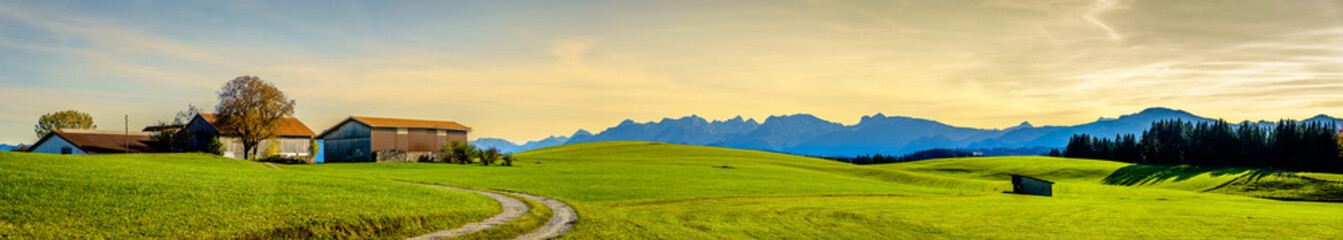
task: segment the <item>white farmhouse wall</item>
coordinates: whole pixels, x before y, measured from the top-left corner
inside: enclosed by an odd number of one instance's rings
[[[32,152],[36,153],[40,153],[61,154],[63,148],[67,148],[67,147],[71,149],[71,154],[88,154],[77,147],[64,139],[58,135],[54,135],[49,139],[41,144],[37,146],[33,146]]]
[[[279,139],[281,155],[290,157],[301,156],[307,156],[311,155],[309,138],[303,137],[287,137]],[[243,146],[239,138],[235,137],[220,137],[219,139],[225,148],[223,155],[225,157],[237,159],[243,158]],[[260,155],[265,154],[265,150],[276,142],[272,140],[265,140],[259,143],[255,152]]]

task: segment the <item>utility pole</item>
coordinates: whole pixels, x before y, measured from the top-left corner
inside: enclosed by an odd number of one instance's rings
[[[127,113],[124,117],[124,121],[125,141],[125,149],[126,153],[130,153],[130,145],[129,134],[128,119],[128,115]]]

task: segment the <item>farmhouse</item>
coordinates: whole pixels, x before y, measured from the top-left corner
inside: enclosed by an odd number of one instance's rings
[[[133,132],[98,130],[83,130],[67,129],[53,131],[47,134],[29,148],[28,152],[59,154],[95,154],[118,153],[142,153],[151,151],[147,143],[152,141],[153,132]]]
[[[242,142],[235,134],[221,132],[216,126],[218,119],[216,115],[202,113],[195,116],[185,127],[192,137],[188,144],[188,149],[192,151],[202,151],[212,138],[218,137],[220,142],[226,147],[223,156],[233,158],[244,158]],[[310,142],[316,134],[296,118],[287,118],[280,130],[276,140],[266,140],[257,145],[258,153],[262,153],[273,144],[279,144],[280,155],[292,157],[297,156],[310,156]]]
[[[1013,186],[1013,193],[1046,196],[1052,196],[1052,188],[1053,182],[1031,177],[1013,174],[1015,175],[1011,175],[1011,179]]]
[[[420,157],[432,157],[433,153],[438,150],[441,145],[455,141],[466,142],[470,128],[452,121],[443,121],[385,118],[351,116],[325,131],[317,137],[323,141],[324,162],[358,162],[415,160]],[[402,156],[397,160],[390,159],[388,153],[403,152],[413,156]],[[379,152],[384,152],[383,156],[377,156]]]

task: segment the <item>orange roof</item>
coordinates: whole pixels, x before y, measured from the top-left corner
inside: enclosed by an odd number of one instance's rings
[[[304,124],[296,118],[285,118],[287,123],[282,126],[279,132],[279,135],[284,136],[307,136],[309,137],[317,135]],[[200,116],[214,127],[217,122],[217,116],[213,114],[209,114],[201,113]],[[218,128],[216,128],[217,132]]]
[[[122,153],[126,152],[135,153],[139,153],[150,152],[150,147],[146,144],[152,141],[152,133],[144,132],[131,132],[128,134],[124,131],[82,130],[71,130],[60,130],[54,131],[49,135],[34,145],[40,144],[52,135],[59,136],[84,151],[94,153]],[[127,140],[130,140],[128,149]]]
[[[417,128],[443,129],[462,130],[472,130],[468,127],[453,121],[443,121],[423,120],[407,119],[385,118],[371,117],[351,116],[352,119],[374,127],[394,127]]]

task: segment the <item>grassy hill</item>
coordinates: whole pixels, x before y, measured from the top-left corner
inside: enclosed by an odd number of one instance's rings
[[[963,158],[865,166],[766,152],[645,142],[597,142],[545,148],[517,154],[522,160],[512,167],[424,163],[368,163],[289,165],[282,170],[264,168],[249,162],[196,155],[137,155],[78,157],[14,153],[0,156],[0,202],[0,233],[12,236],[66,237],[88,235],[116,238],[304,237],[311,232],[330,237],[368,236],[369,232],[397,237],[485,217],[498,211],[485,197],[396,182],[406,180],[472,188],[515,191],[559,199],[572,205],[581,215],[573,230],[561,238],[576,239],[1028,239],[1050,238],[1149,239],[1194,238],[1329,238],[1343,235],[1343,207],[1340,203],[1282,201],[1251,197],[1298,197],[1330,194],[1334,186],[1296,180],[1303,175],[1323,182],[1340,176],[1332,174],[1267,172],[1255,170],[1131,165],[1107,161],[1042,157]],[[1024,174],[1056,181],[1054,198],[1011,194],[1007,174]],[[549,211],[530,212],[525,221],[467,237],[484,238],[515,236],[538,224]],[[90,229],[112,229],[108,234]]]
[[[471,193],[441,190],[419,185],[363,178],[316,175],[266,168],[254,163],[197,154],[80,156],[0,152],[0,239],[143,238],[339,238],[362,237],[400,238],[475,221],[499,213],[498,204],[486,197]]]
[[[552,147],[517,154],[523,160],[513,167],[417,163],[335,164],[294,166],[301,171],[341,175],[372,176],[524,192],[563,200],[574,206],[582,217],[567,239],[616,238],[643,239],[766,238],[794,238],[855,239],[884,238],[934,239],[984,238],[1325,238],[1343,234],[1343,206],[1335,203],[1288,202],[1196,191],[1215,186],[1218,179],[1235,179],[1230,175],[1161,178],[1132,185],[1103,183],[1129,164],[1104,161],[1038,157],[1011,157],[938,160],[871,166],[859,166],[824,160],[755,151],[644,142],[599,142]],[[1006,174],[1025,174],[1058,181],[1055,198],[1000,193],[1010,189]]]

